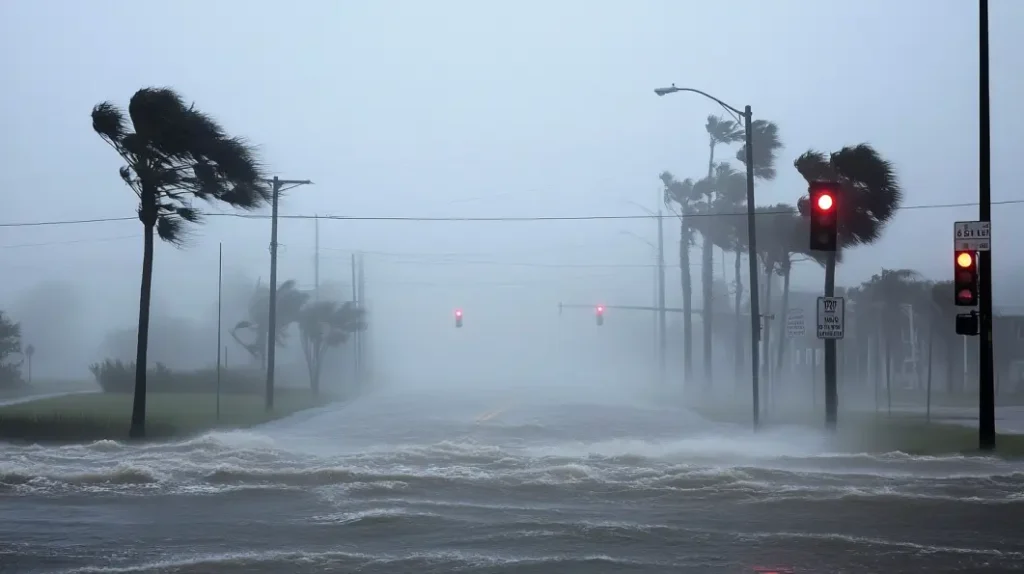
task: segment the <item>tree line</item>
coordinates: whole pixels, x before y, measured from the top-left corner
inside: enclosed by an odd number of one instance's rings
[[[731,346],[737,379],[741,377],[747,359],[744,349],[744,301],[750,302],[749,286],[741,284],[742,263],[749,246],[746,210],[746,176],[729,161],[717,161],[716,152],[744,141],[744,128],[736,122],[711,115],[705,125],[709,151],[707,172],[698,179],[690,178],[679,180],[668,170],[659,175],[664,188],[664,201],[677,217],[680,227],[679,260],[683,315],[683,362],[687,380],[694,380],[692,285],[690,251],[700,237],[701,265],[701,319],[703,330],[703,371],[701,379],[709,386],[713,378],[712,342],[715,329],[715,297],[724,295],[714,286],[714,248],[733,254],[734,280],[729,289],[733,298],[734,342]],[[791,271],[795,262],[807,259],[825,267],[841,261],[844,250],[876,242],[901,205],[904,196],[894,167],[869,144],[861,143],[828,154],[811,149],[796,158],[792,165],[805,181],[828,180],[838,182],[843,193],[838,204],[838,251],[835,258],[809,249],[809,209],[806,189],[795,195],[793,202],[755,207],[756,259],[764,279],[781,276],[783,317],[788,307]],[[756,180],[769,182],[777,177],[776,160],[783,146],[777,125],[760,119],[752,123],[753,171]],[[763,331],[762,369],[767,374],[773,364],[770,328]],[[759,301],[767,302],[764,313],[770,314],[773,281],[763,279]],[[785,336],[780,338],[774,362],[781,365],[786,353]],[[733,156],[745,169],[746,149],[743,143]],[[778,335],[784,335],[785,321],[778,321]]]

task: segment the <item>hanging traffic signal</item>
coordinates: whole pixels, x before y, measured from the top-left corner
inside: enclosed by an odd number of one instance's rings
[[[605,307],[602,305],[598,305],[596,308],[596,321],[598,326],[603,325],[604,319],[604,313]]]
[[[461,309],[455,309],[455,327],[460,329],[463,325],[463,313]]]
[[[838,220],[837,216],[838,208],[839,185],[835,182],[824,181],[812,182],[809,187],[810,219],[810,249],[816,251],[836,252],[838,243]]]
[[[976,255],[974,251],[955,251],[954,262],[955,262],[954,281],[955,305],[960,306],[977,306],[979,302],[979,280]]]

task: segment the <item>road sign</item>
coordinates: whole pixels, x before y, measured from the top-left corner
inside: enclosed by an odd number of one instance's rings
[[[786,326],[786,332],[788,337],[803,337],[805,334],[805,316],[802,308],[793,308],[788,311]]]
[[[844,335],[845,311],[845,301],[843,297],[817,297],[817,339],[842,339]]]
[[[954,250],[964,250],[989,251],[991,246],[991,240],[990,236],[991,228],[991,222],[975,221],[954,222]]]

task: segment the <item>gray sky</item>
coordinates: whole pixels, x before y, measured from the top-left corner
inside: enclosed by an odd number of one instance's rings
[[[757,187],[758,204],[795,201],[807,188],[791,165],[801,152],[869,141],[897,165],[909,206],[974,201],[977,188],[977,24],[975,3],[949,0],[835,2],[784,0],[483,2],[461,1],[227,1],[152,3],[5,0],[0,7],[0,42],[5,80],[0,97],[0,183],[7,190],[0,223],[133,215],[136,199],[117,177],[119,159],[90,129],[89,110],[103,99],[125,105],[135,89],[151,85],[169,85],[223,122],[229,131],[257,142],[272,172],[286,178],[311,178],[317,185],[296,189],[282,203],[281,213],[368,216],[549,216],[643,214],[631,201],[658,208],[661,170],[699,178],[708,162],[704,120],[717,106],[689,93],[657,98],[651,90],[672,83],[704,89],[738,108],[750,103],[756,117],[778,122],[784,144],[777,180]],[[378,321],[409,322],[403,345],[434,336],[456,306],[466,308],[467,324],[479,317],[528,330],[548,321],[557,300],[647,303],[651,296],[651,249],[622,230],[655,240],[654,221],[495,223],[325,221],[320,223],[323,280],[346,280],[348,250],[364,250]],[[128,222],[52,227],[0,228],[0,309],[43,281],[72,281],[89,302],[89,322],[129,327],[136,317],[141,253],[140,223]],[[217,244],[223,241],[226,274],[266,280],[268,223],[212,217],[184,251],[160,244],[156,254],[155,304],[181,300],[180,312],[207,321],[216,288]],[[1017,34],[1024,19],[1024,2],[992,0],[993,200],[1019,200],[1019,137],[1024,121],[1012,111],[1023,95]],[[976,218],[977,208],[907,210],[899,214],[879,245],[849,252],[838,283],[857,284],[882,268],[913,268],[934,279],[949,275],[952,221]],[[1024,205],[995,207],[997,304],[1011,297],[1024,270],[1015,248],[1023,233],[1013,227]],[[280,278],[312,284],[313,222],[283,221]],[[819,289],[822,271],[808,264],[794,275],[795,288]],[[668,261],[678,261],[674,222],[666,233]],[[678,301],[678,270],[669,267],[670,302]]]

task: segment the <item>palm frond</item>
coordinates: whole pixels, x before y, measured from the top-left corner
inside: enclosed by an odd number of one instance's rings
[[[776,176],[775,163],[779,152],[783,146],[777,125],[772,122],[761,120],[756,120],[751,123],[753,148],[752,152],[754,177],[771,182]],[[744,144],[737,152],[736,157],[739,162],[746,165],[746,145]]]
[[[709,115],[705,127],[710,139],[711,145],[720,144],[730,144],[744,140],[745,133],[744,129],[736,122],[731,120],[727,120],[719,116]]]
[[[241,138],[227,136],[225,129],[210,116],[185,103],[178,93],[168,88],[144,88],[137,91],[129,101],[127,116],[131,123],[130,131],[124,112],[109,102],[100,103],[92,109],[93,129],[119,153],[126,163],[119,171],[121,177],[140,197],[140,217],[146,225],[155,225],[159,238],[178,246],[184,245],[185,223],[200,223],[199,212],[192,207],[190,199],[197,198],[212,202],[221,202],[240,209],[255,209],[268,203],[272,196],[254,147]]]

